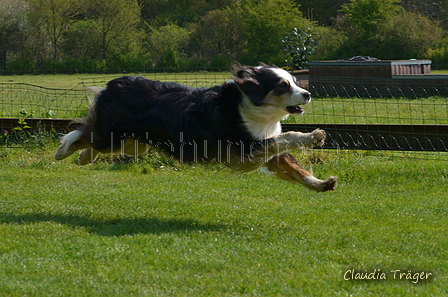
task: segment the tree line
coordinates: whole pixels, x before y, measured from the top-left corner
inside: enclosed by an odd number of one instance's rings
[[[340,59],[360,55],[372,56],[381,59],[393,59],[430,58],[435,65],[448,65],[448,0],[421,1],[417,0],[231,0],[0,0],[0,73],[56,73],[138,71],[154,71],[176,69],[227,69],[234,63],[248,64],[269,63],[289,67],[299,59],[324,60]],[[316,46],[311,51],[305,46],[301,33],[307,36],[306,40]],[[285,49],[285,37],[289,42]],[[294,49],[298,56],[294,57]]]

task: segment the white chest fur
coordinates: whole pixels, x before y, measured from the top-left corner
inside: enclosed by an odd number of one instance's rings
[[[251,103],[249,98],[245,97],[243,101],[239,108],[240,114],[243,120],[246,127],[255,139],[261,140],[270,138],[275,137],[281,134],[281,126],[280,121],[288,115],[288,114],[274,106],[265,105],[261,106],[256,106]]]

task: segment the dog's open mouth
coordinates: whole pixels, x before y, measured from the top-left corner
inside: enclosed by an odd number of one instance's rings
[[[300,114],[304,113],[304,109],[300,106],[298,105],[294,105],[296,106],[287,106],[286,109],[290,114]]]

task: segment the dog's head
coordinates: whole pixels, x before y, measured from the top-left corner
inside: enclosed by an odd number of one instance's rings
[[[279,68],[267,66],[247,67],[236,70],[236,75],[234,79],[242,93],[244,93],[247,102],[242,103],[246,105],[245,108],[249,108],[248,103],[256,107],[268,107],[270,111],[283,117],[289,114],[298,115],[304,112],[301,106],[311,101],[311,94],[306,90],[301,88],[297,85],[296,80],[291,74],[284,70]]]

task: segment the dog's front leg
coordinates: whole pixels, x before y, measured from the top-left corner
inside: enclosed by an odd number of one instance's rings
[[[310,172],[306,171],[288,151],[301,148],[310,148],[323,145],[326,137],[325,130],[317,129],[310,133],[292,132],[294,131],[287,132],[282,134],[277,137],[275,142],[271,143],[268,149],[269,154],[274,156],[268,160],[266,164],[267,169],[283,179],[292,182],[298,182],[310,189],[320,192],[334,190],[337,184],[336,177],[331,176],[325,180],[320,180],[313,176]]]
[[[246,171],[255,169],[263,164],[273,157],[285,152],[303,148],[311,148],[318,145],[323,145],[326,137],[325,130],[317,129],[310,133],[296,132],[292,131],[281,134],[277,137],[265,140],[266,144],[262,145],[262,147],[256,146],[251,148],[251,153],[248,158],[251,163],[245,165],[250,169]]]
[[[331,191],[335,189],[337,184],[336,177],[332,176],[329,177],[325,180],[321,180],[316,178],[309,172],[304,169],[291,154],[286,152],[275,156],[268,161],[265,166],[271,172],[283,179],[292,182],[298,182],[310,189],[318,192]]]
[[[305,148],[309,149],[315,146],[323,146],[326,136],[325,130],[320,129],[315,129],[312,133],[307,133],[297,132],[291,131],[283,133],[278,136],[262,150],[258,151],[258,155],[255,157],[260,157],[263,153],[266,158],[265,162],[266,161],[274,156],[275,156],[284,152]]]
[[[326,138],[326,134],[324,130],[320,129],[316,129],[310,133],[305,133],[292,131],[286,132],[282,134],[277,137],[276,143],[280,145],[279,149],[279,153],[282,151],[281,147],[286,144],[289,150],[301,148],[311,148],[315,146],[322,146],[324,143]]]
[[[293,156],[288,153],[288,151],[304,148],[310,148],[323,145],[326,137],[325,130],[317,129],[310,133],[305,133],[292,131],[281,134],[275,138],[269,139],[269,143],[262,147],[252,151],[248,158],[249,162],[236,162],[239,170],[250,171],[262,167],[266,168],[271,172],[283,179],[292,182],[298,182],[310,189],[320,192],[336,189],[336,177],[331,176],[325,180],[320,180],[316,178],[310,173],[300,166]]]

